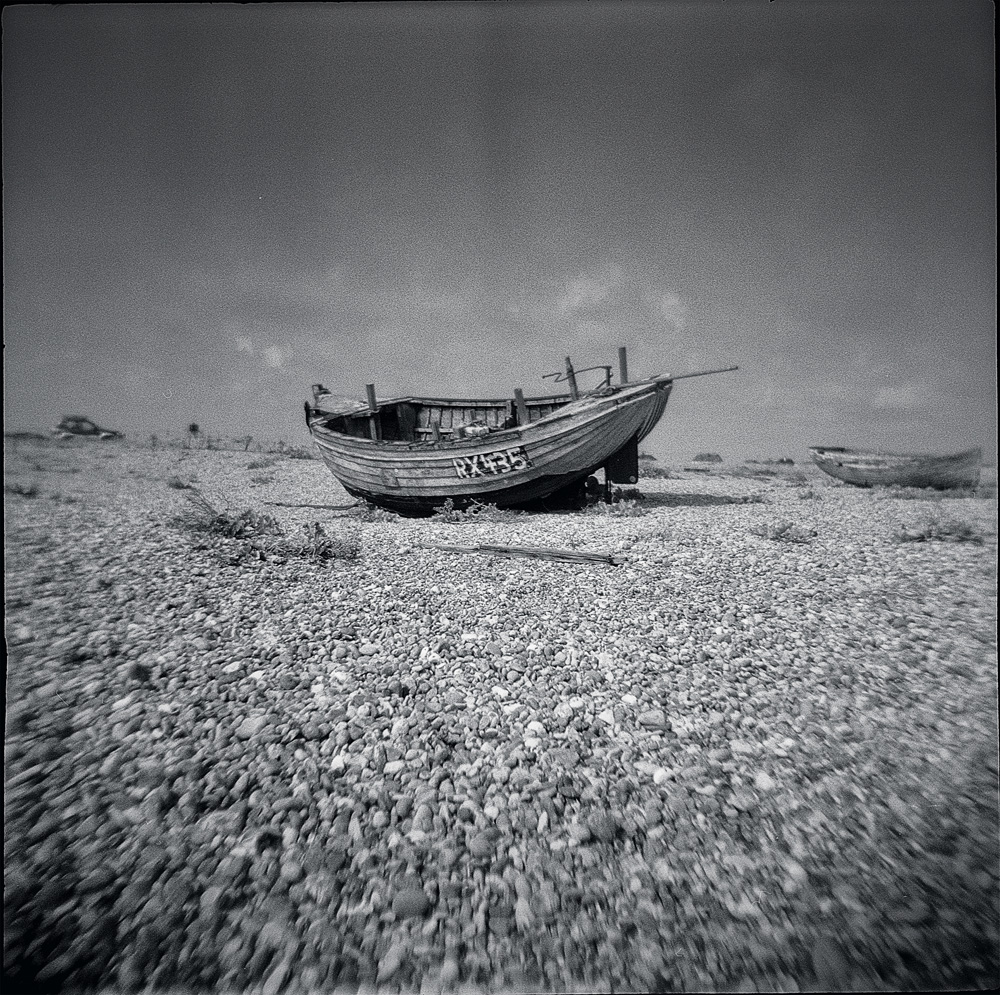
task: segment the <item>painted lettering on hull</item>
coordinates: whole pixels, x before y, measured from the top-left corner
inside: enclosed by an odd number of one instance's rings
[[[468,457],[453,457],[453,463],[457,476],[463,478],[500,475],[530,468],[532,464],[523,447],[515,447],[509,449],[473,455]]]

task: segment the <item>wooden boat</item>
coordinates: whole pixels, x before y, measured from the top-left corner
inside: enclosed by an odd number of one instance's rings
[[[638,443],[652,431],[663,413],[676,379],[726,371],[712,370],[676,376],[660,375],[628,383],[624,350],[619,350],[621,384],[611,386],[611,367],[593,367],[607,371],[603,385],[584,394],[576,386],[576,374],[567,358],[565,375],[546,375],[569,381],[570,393],[525,398],[519,389],[511,399],[459,399],[408,396],[376,401],[374,385],[367,385],[367,403],[335,397],[321,385],[314,385],[312,403],[306,402],[306,420],[313,439],[328,468],[351,495],[405,514],[427,514],[450,499],[457,508],[474,501],[505,507],[523,507],[578,494],[598,468],[605,468],[606,483],[635,483],[638,478]]]
[[[856,486],[865,487],[890,485],[942,489],[975,487],[979,481],[982,459],[982,448],[974,448],[952,455],[943,456],[868,452],[837,447],[812,447],[809,452],[816,465],[830,476]]]

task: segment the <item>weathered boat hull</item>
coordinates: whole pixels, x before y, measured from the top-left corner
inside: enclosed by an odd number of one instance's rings
[[[941,489],[968,488],[978,485],[981,470],[982,450],[977,448],[946,456],[865,452],[834,447],[814,447],[809,450],[814,463],[827,474],[846,483],[861,487],[884,486],[902,486]]]
[[[525,507],[580,483],[623,451],[630,452],[655,426],[665,408],[673,385],[671,378],[656,378],[573,401],[568,397],[547,400],[544,416],[513,428],[498,428],[481,437],[431,441],[378,441],[332,429],[332,421],[316,408],[307,420],[313,440],[329,470],[351,494],[386,508],[410,514],[427,513],[451,500],[457,507],[474,500],[503,507]],[[428,405],[448,402],[427,400]]]

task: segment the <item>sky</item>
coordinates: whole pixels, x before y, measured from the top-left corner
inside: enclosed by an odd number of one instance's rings
[[[379,395],[504,396],[552,393],[545,373],[617,362],[617,346],[627,346],[631,378],[738,365],[738,372],[677,382],[662,422],[642,447],[667,462],[710,450],[731,458],[806,458],[810,444],[944,452],[975,445],[996,449],[996,158],[993,5],[985,0],[878,2],[667,2],[658,3],[214,5],[21,5],[3,11],[4,410],[7,429],[40,430],[76,412],[139,439],[183,433],[192,421],[211,434],[306,444],[302,406],[314,382],[358,398],[372,381]]]

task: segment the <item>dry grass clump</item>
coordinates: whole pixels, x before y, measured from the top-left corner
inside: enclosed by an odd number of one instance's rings
[[[760,466],[751,467],[746,465],[734,466],[726,470],[727,475],[738,478],[763,479],[770,479],[779,477],[779,471]]]
[[[648,509],[637,500],[633,499],[624,499],[605,506],[607,513],[610,517],[623,518],[641,517],[648,514]]]
[[[617,499],[613,499],[610,504],[602,501],[586,507],[583,513],[593,516],[619,518],[643,517],[649,513],[647,508],[641,503],[643,496],[637,491],[631,489],[627,492],[623,492]]]
[[[973,487],[963,487],[940,490],[931,488],[921,488],[897,485],[870,488],[873,497],[878,499],[919,500],[935,502],[952,499],[967,499],[996,497],[997,489],[995,484],[987,483],[981,483]]]
[[[10,432],[4,432],[4,439],[13,441],[14,442],[22,440],[31,441],[40,441],[45,442],[49,441],[49,436],[42,433],[27,431],[12,431]]]
[[[363,500],[347,513],[347,517],[366,523],[389,522],[399,521],[400,516],[394,512]]]
[[[246,508],[235,511],[218,509],[195,488],[191,487],[190,492],[186,496],[191,504],[175,517],[176,524],[190,531],[199,532],[226,538],[247,539],[280,533],[280,526],[276,519],[271,516]]]
[[[474,500],[462,507],[457,507],[452,499],[447,499],[442,506],[436,509],[431,517],[432,521],[443,522],[451,524],[461,524],[475,522],[507,522],[517,517],[519,513],[509,509],[500,509],[494,505],[482,503]]]
[[[814,530],[807,530],[788,521],[776,523],[766,523],[756,527],[751,527],[749,531],[753,534],[768,540],[787,543],[805,544],[810,542],[819,534]]]
[[[871,492],[874,497],[881,498],[888,498],[900,500],[925,500],[938,501],[942,500],[942,492],[924,488],[906,487],[898,485],[892,485],[882,488],[872,488]]]
[[[895,532],[894,537],[897,542],[926,542],[930,541],[943,542],[982,544],[985,538],[976,526],[958,517],[937,511],[933,511],[922,516],[912,527],[902,526]]]
[[[959,488],[943,490],[896,485],[870,488],[872,496],[878,499],[913,500],[920,500],[938,502],[950,498],[967,498],[976,496],[975,489]]]
[[[28,498],[35,498],[40,492],[38,487],[35,483],[29,484],[15,483],[5,483],[4,489],[6,493]]]
[[[248,554],[257,559],[298,557],[318,562],[357,559],[361,553],[360,535],[356,526],[345,526],[336,533],[329,533],[318,521],[303,525],[300,533],[286,535],[278,521],[272,516],[247,508],[235,510],[217,508],[195,488],[188,494],[189,506],[176,516],[175,524],[184,529],[224,540],[240,540],[241,548],[228,559],[233,566],[242,563]]]
[[[182,479],[176,476],[171,476],[166,482],[167,486],[172,489],[181,490],[188,490],[193,489],[193,485],[191,483],[183,481]]]
[[[311,522],[303,525],[301,534],[291,537],[271,541],[266,550],[273,554],[300,557],[319,562],[336,559],[341,560],[357,560],[361,553],[361,540],[357,527],[345,525],[335,534],[328,533],[319,522]]]
[[[318,459],[319,455],[312,446],[290,446],[282,441],[275,443],[256,440],[250,435],[235,437],[213,436],[199,429],[197,433],[188,432],[182,436],[151,434],[141,445],[150,449],[179,450],[183,452],[207,450],[211,451],[267,454],[273,457],[280,457],[273,462],[279,462],[280,458],[304,460]]]
[[[276,459],[261,459],[257,460],[254,460],[247,464],[246,470],[252,471],[273,468],[279,461]]]

